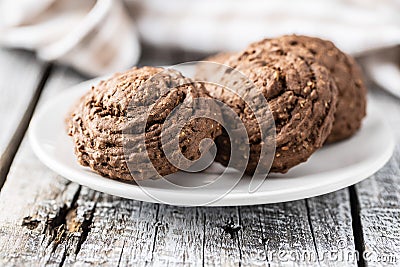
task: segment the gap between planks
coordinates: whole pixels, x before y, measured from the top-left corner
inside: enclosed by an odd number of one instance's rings
[[[0,191],[4,184],[9,171],[11,165],[21,143],[24,137],[35,109],[40,96],[48,77],[49,77],[52,67],[51,63],[46,63],[41,68],[38,81],[32,86],[35,86],[34,92],[24,113],[11,139],[4,152],[0,157]]]
[[[362,256],[365,250],[365,243],[364,243],[362,230],[360,214],[360,207],[355,188],[354,184],[353,186],[348,187],[349,192],[351,209],[353,234],[356,252],[357,250],[359,254],[358,262],[357,262],[359,267],[363,267],[365,266],[365,262],[363,257]]]
[[[21,153],[10,179],[24,179],[35,184],[29,191],[37,190],[30,206],[32,215],[40,211],[35,230],[30,231],[26,226],[13,225],[17,231],[14,236],[4,236],[20,242],[20,264],[28,263],[31,258],[36,262],[65,265],[91,263],[95,265],[105,262],[126,265],[132,264],[132,255],[135,255],[145,263],[150,263],[154,260],[166,260],[174,266],[187,261],[202,265],[214,264],[229,265],[252,265],[244,260],[249,259],[252,255],[282,248],[287,249],[307,249],[315,251],[334,248],[337,236],[351,241],[351,227],[348,223],[348,196],[345,190],[310,199],[278,204],[253,206],[214,208],[186,208],[163,205],[157,205],[127,200],[100,193],[67,181],[43,167],[34,156],[26,158],[30,152],[28,143],[19,153]],[[66,227],[68,214],[77,213],[78,222],[90,223],[90,228],[83,228],[81,233],[74,232],[66,234],[62,227]],[[46,228],[41,233],[35,232],[48,223],[49,215],[53,216],[51,234],[45,234]],[[28,161],[36,166],[39,171],[31,170],[25,177],[21,174]],[[22,251],[31,243],[39,245],[31,251]],[[171,246],[176,244],[187,245],[184,250]],[[12,195],[11,189],[18,189],[9,184],[8,195]],[[317,228],[322,234],[314,233],[314,242],[311,235]],[[273,266],[282,264],[278,262],[266,264]],[[187,241],[200,240],[199,244]],[[291,265],[302,265],[298,261]],[[232,229],[232,236],[226,229]],[[12,257],[11,249],[5,247],[9,252]],[[348,245],[350,249],[353,245],[350,241]],[[20,239],[14,238],[21,233]],[[10,257],[6,260],[17,260]],[[22,208],[16,204],[14,208]],[[3,228],[3,233],[9,228]]]

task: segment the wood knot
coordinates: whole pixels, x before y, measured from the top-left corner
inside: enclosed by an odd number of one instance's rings
[[[37,228],[40,223],[40,221],[31,217],[32,216],[28,216],[23,218],[22,223],[21,225],[28,228],[29,230],[33,230]]]
[[[231,239],[234,239],[237,234],[241,229],[241,226],[237,224],[234,223],[232,217],[226,224],[222,226],[222,228],[224,231],[226,233],[230,235]]]

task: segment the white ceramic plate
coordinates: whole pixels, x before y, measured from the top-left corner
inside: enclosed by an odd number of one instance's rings
[[[92,80],[73,87],[47,102],[35,115],[30,126],[30,139],[32,147],[37,156],[51,169],[70,180],[99,191],[131,199],[152,202],[164,202],[175,205],[202,205],[207,202],[207,206],[249,205],[290,201],[329,193],[354,184],[370,176],[382,167],[390,158],[393,152],[395,143],[389,127],[385,123],[378,111],[369,100],[368,116],[364,121],[362,129],[352,138],[343,142],[325,147],[316,152],[307,162],[292,169],[286,174],[271,174],[259,188],[256,192],[249,193],[249,179],[245,177],[229,192],[221,182],[213,188],[193,190],[181,189],[171,190],[158,180],[146,181],[142,187],[137,185],[113,180],[105,178],[78,164],[73,151],[73,144],[71,139],[66,133],[64,123],[65,116],[73,103],[96,82]],[[208,182],[217,176],[221,168],[219,164],[214,163],[209,169],[200,173],[188,173],[180,172],[170,176],[169,180],[184,186],[200,185]],[[217,200],[209,203],[210,196]]]

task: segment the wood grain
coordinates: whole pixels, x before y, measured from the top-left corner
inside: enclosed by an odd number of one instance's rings
[[[395,154],[391,160],[385,167],[370,178],[356,185],[356,190],[358,198],[360,220],[362,229],[363,245],[366,255],[365,264],[368,266],[385,266],[389,265],[398,266],[400,263],[400,172],[400,146],[397,146]]]
[[[34,155],[28,142],[24,140],[11,167],[7,180],[0,194],[0,265],[9,266],[21,265],[42,266],[145,266],[149,265],[198,266],[356,266],[357,262],[352,258],[337,259],[329,253],[345,253],[344,257],[352,256],[356,246],[353,236],[350,196],[348,189],[309,199],[276,204],[238,207],[191,208],[154,204],[124,199],[97,192],[70,182],[46,168]],[[362,249],[374,255],[386,255],[382,262],[364,261],[370,266],[391,264],[395,266],[400,262],[387,262],[394,259],[391,255],[400,255],[400,207],[400,146],[396,154],[387,166],[372,177],[356,186],[357,211],[353,214],[360,221],[362,234]],[[54,68],[38,103],[39,107],[57,93],[82,80],[80,76],[66,68]],[[374,91],[373,96],[379,106],[387,111],[391,123],[399,122],[396,114],[398,101],[378,91]],[[400,131],[397,126],[392,125],[396,133]],[[32,78],[30,84],[38,81]]]
[[[0,256],[2,263],[12,265],[27,264],[42,265],[46,263],[58,264],[64,261],[65,246],[59,246],[61,240],[67,235],[72,237],[67,240],[72,243],[78,243],[80,239],[78,234],[70,234],[68,227],[74,228],[72,223],[66,223],[66,218],[72,214],[80,188],[77,184],[71,183],[52,172],[38,161],[31,150],[28,141],[24,140],[16,156],[5,184],[0,194],[0,204],[1,208],[0,219],[1,223],[0,232],[0,245],[1,249]],[[63,69],[56,72],[46,88],[46,92],[39,102],[39,106],[47,99],[58,92],[81,80],[81,78]],[[91,203],[84,203],[80,208],[76,218],[83,222],[88,212],[82,212]],[[64,79],[67,74],[68,80]]]
[[[349,247],[353,246],[351,238],[352,234],[348,195],[345,190],[316,198],[278,204],[240,207],[190,208],[153,204],[123,199],[94,191],[70,182],[49,170],[34,156],[29,145],[25,140],[17,154],[6,183],[0,195],[0,264],[5,265],[85,265],[92,266],[139,265],[158,264],[175,266],[192,265],[251,266],[255,264],[263,266],[302,265],[319,265],[317,258],[307,262],[300,258],[278,259],[276,253],[283,251],[309,252],[316,256],[320,251],[338,248],[334,238],[347,240]],[[45,87],[40,101],[39,106],[58,92],[81,80],[79,76],[67,70],[56,68]]]
[[[1,127],[0,136],[0,189],[3,184],[4,180],[16,151],[20,143],[29,120],[33,108],[30,104],[40,92],[40,82],[46,71],[45,65],[40,63],[35,60],[33,55],[25,52],[17,51],[11,51],[0,49],[0,123]]]
[[[352,218],[350,202],[350,197],[348,189],[343,189],[332,193],[317,197],[312,198],[307,200],[307,204],[309,213],[309,218],[312,229],[317,254],[323,265],[330,266],[357,266],[357,262],[358,256],[355,245],[354,235],[352,227]]]
[[[361,253],[366,253],[365,265],[370,266],[385,266],[389,265],[396,266],[400,265],[400,160],[400,99],[394,97],[381,89],[375,87],[370,90],[370,96],[374,104],[377,105],[392,129],[398,144],[393,157],[388,164],[374,175],[355,186],[354,196],[357,207],[356,214],[360,222],[360,227],[356,230],[360,232],[360,241]]]

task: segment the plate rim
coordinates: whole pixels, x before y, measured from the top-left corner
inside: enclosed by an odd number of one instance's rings
[[[371,176],[385,165],[391,158],[395,148],[395,138],[387,122],[370,99],[368,99],[368,111],[373,112],[382,119],[382,122],[387,130],[388,139],[384,150],[379,157],[356,163],[351,165],[350,170],[344,172],[343,168],[329,172],[338,175],[343,178],[331,182],[323,181],[322,185],[319,183],[314,186],[307,185],[306,189],[288,188],[272,191],[257,191],[251,194],[251,201],[243,201],[249,198],[249,192],[230,192],[217,200],[204,206],[233,206],[265,204],[286,202],[318,196],[333,192],[355,184]],[[125,198],[155,203],[161,203],[151,197],[139,186],[103,177],[95,173],[95,178],[91,177],[89,179],[83,171],[90,171],[89,168],[81,166],[82,171],[63,167],[61,163],[47,154],[35,136],[40,120],[48,111],[52,110],[59,99],[64,99],[68,96],[73,96],[82,95],[86,92],[81,88],[105,78],[101,77],[82,82],[69,88],[55,95],[51,101],[47,100],[35,113],[31,120],[28,133],[29,140],[33,151],[43,164],[55,172],[67,179],[71,181],[104,193],[110,194]],[[180,195],[179,200],[172,203],[164,203],[166,204],[180,206],[198,206],[187,200],[187,192],[178,191],[174,191],[175,196]],[[169,189],[151,188],[150,191],[162,193],[172,193]],[[128,190],[121,190],[124,186]],[[363,165],[363,168],[358,168],[359,165]],[[319,175],[317,174],[308,175],[313,176]],[[286,197],[281,197],[283,193]],[[279,178],[269,178],[272,179],[281,179]],[[301,179],[301,177],[292,179]]]

